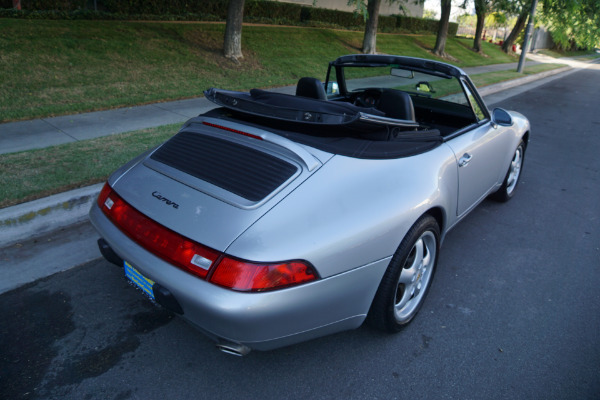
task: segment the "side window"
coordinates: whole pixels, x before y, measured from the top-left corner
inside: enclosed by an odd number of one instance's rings
[[[467,86],[466,82],[462,82],[463,84],[464,90],[467,97],[469,101],[474,113],[477,118],[478,122],[486,118],[486,116],[477,100],[470,90],[468,84]]]
[[[325,88],[326,94],[328,99],[335,99],[341,97],[340,83],[343,83],[343,76],[336,68],[331,68],[328,77],[329,79]]]
[[[338,83],[335,81],[329,81],[326,88],[326,93],[328,97],[334,97],[340,95]]]
[[[462,83],[458,78],[444,79],[438,79],[430,80],[430,82],[419,82],[418,86],[426,84],[430,86],[429,94],[433,98],[468,107],[470,106],[469,102],[464,92]]]

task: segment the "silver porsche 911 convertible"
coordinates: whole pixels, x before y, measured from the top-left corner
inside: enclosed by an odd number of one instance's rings
[[[215,340],[219,349],[231,354],[244,355],[252,349],[268,350],[360,326],[365,321],[384,331],[397,332],[413,319],[423,304],[435,272],[440,246],[446,233],[488,195],[502,202],[511,198],[517,187],[529,138],[530,122],[520,114],[499,109],[489,111],[469,78],[457,67],[430,60],[388,55],[347,55],[330,62],[325,81],[302,77],[293,96],[254,89],[248,93],[216,89],[207,90],[204,95],[218,107],[186,122],[180,131],[165,143],[127,163],[109,178],[89,216],[102,237],[98,242],[105,258],[123,267],[125,275],[155,302],[178,314]]]

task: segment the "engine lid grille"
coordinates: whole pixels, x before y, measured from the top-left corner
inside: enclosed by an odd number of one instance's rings
[[[258,202],[266,197],[285,182],[297,172],[298,167],[281,159],[264,152],[236,143],[210,136],[184,131],[174,136],[152,154],[151,159],[157,161],[228,191],[253,202]]]

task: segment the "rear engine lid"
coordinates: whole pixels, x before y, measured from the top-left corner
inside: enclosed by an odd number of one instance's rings
[[[248,206],[263,200],[299,172],[300,168],[294,163],[282,159],[265,152],[221,138],[198,134],[191,131],[182,131],[154,152],[146,163],[150,167],[171,176],[175,179],[183,172],[193,178],[210,184],[241,198],[236,201],[242,205]],[[192,179],[186,178],[186,182],[190,184],[194,183]]]
[[[224,251],[228,245],[271,208],[320,168],[321,162],[302,146],[274,134],[219,120],[196,119],[189,123],[177,134],[120,177],[110,181],[114,190],[128,203],[142,213],[164,226],[187,237],[219,251]]]

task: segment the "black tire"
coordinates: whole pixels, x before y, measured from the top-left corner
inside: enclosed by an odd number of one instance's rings
[[[523,141],[521,141],[514,154],[502,185],[496,192],[491,195],[491,199],[501,202],[506,202],[513,197],[519,183],[522,170],[524,164],[525,152],[526,147]]]
[[[413,319],[420,309],[430,288],[436,268],[439,251],[440,229],[435,219],[429,215],[424,215],[412,226],[396,251],[383,277],[368,314],[367,321],[370,325],[378,329],[394,333],[399,331]]]

